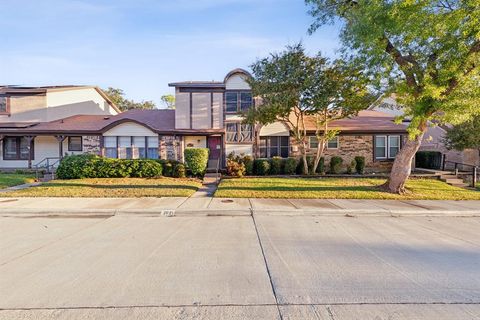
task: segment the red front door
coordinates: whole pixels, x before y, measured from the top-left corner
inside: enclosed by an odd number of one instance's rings
[[[213,137],[208,137],[208,147],[210,152],[209,153],[209,159],[212,160],[216,160],[220,158],[221,156],[221,137],[217,136]]]

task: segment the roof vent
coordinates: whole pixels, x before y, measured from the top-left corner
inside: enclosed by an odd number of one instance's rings
[[[107,116],[102,119],[106,120],[109,120],[111,118]]]

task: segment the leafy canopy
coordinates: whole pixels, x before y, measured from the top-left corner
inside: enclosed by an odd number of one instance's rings
[[[354,59],[374,76],[378,90],[387,94],[394,93],[399,103],[405,107],[405,115],[413,119],[409,129],[411,136],[420,134],[421,123],[433,119],[445,122],[457,123],[467,120],[474,114],[480,113],[478,106],[480,99],[480,77],[479,73],[480,59],[480,0],[305,0],[314,19],[309,32],[313,32],[324,24],[341,22],[341,37],[344,55]]]
[[[167,109],[175,109],[175,96],[170,94],[166,95],[160,96],[163,103]]]
[[[136,102],[132,100],[126,99],[124,95],[124,91],[121,89],[109,87],[109,88],[103,91],[121,111],[125,111],[133,109],[153,109],[156,107],[154,101],[148,101]]]
[[[470,149],[480,149],[480,116],[477,116],[472,119],[466,122],[457,125],[447,130],[447,133],[445,137],[445,142],[448,148],[453,149],[459,150]]]

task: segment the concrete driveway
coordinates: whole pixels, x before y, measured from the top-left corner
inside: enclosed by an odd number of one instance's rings
[[[0,319],[450,319],[480,319],[480,218],[442,217],[359,217],[283,216],[262,215],[251,217],[150,217],[118,216],[106,218],[0,218]]]

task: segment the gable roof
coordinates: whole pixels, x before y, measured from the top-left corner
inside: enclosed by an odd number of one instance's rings
[[[333,121],[329,125],[329,129],[339,130],[344,133],[406,133],[407,124],[396,124],[394,121],[394,117],[386,113],[372,110],[361,110],[357,116]],[[314,116],[308,116],[305,120],[307,131],[316,131],[316,120]]]

